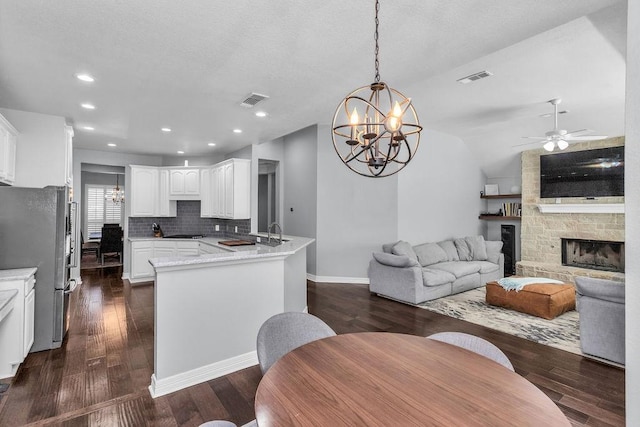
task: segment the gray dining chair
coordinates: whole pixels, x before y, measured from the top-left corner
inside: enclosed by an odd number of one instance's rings
[[[308,313],[296,312],[285,312],[273,316],[265,321],[258,332],[257,341],[257,353],[260,367],[263,374],[281,357],[292,350],[303,345],[316,340],[336,335],[336,333],[325,323],[320,319]]]
[[[458,332],[442,332],[440,333],[433,334],[425,338],[427,338],[443,342],[463,348],[478,354],[495,361],[498,363],[515,372],[514,368],[507,356],[496,346],[490,342],[482,338],[469,334]]]
[[[229,421],[223,420],[212,420],[214,421],[209,421],[202,424],[201,423],[199,427],[236,427],[238,426],[234,423]],[[248,423],[247,423],[240,427],[257,427],[257,420],[253,420]]]

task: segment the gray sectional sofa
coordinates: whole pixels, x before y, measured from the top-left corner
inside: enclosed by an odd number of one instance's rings
[[[483,236],[469,236],[467,237],[433,243],[426,243],[414,246],[404,241],[382,245],[383,252],[374,252],[368,270],[370,292],[411,304],[416,304],[483,286],[489,281],[498,280],[504,276],[504,256],[501,252],[502,241],[485,241]]]

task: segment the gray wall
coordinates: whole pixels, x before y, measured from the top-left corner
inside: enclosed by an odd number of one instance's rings
[[[483,226],[478,217],[483,205],[479,190],[483,188],[486,178],[469,150],[462,140],[456,137],[426,129],[422,132],[420,146],[413,161],[398,174],[398,220],[393,222],[398,226],[398,238],[414,244],[437,241],[453,237],[482,234]]]
[[[320,202],[317,197],[317,182],[319,181],[317,169],[317,126],[312,126],[293,133],[284,137],[282,143],[283,149],[283,160],[282,164],[286,169],[286,179],[283,184],[283,201],[284,211],[282,215],[285,233],[288,234],[314,238],[318,239],[317,227],[318,209]],[[317,241],[307,247],[307,273],[317,275]]]
[[[626,213],[625,230],[625,242],[626,258],[632,261],[626,263],[626,331],[626,415],[627,425],[635,425],[640,419],[640,357],[640,313],[637,309],[640,305],[640,263],[636,262],[640,257],[640,178],[640,1],[628,1],[627,50],[626,110],[625,177],[625,209]]]
[[[321,281],[322,276],[363,279],[367,277],[367,269],[372,252],[380,250],[381,244],[397,240],[398,208],[397,195],[398,175],[384,178],[370,178],[357,175],[341,162],[333,146],[330,126],[322,125],[318,127],[317,146],[318,159],[317,168],[317,275]]]

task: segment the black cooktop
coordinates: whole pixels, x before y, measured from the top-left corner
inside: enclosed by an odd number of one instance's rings
[[[197,234],[174,234],[172,235],[165,235],[164,238],[186,239],[197,239],[205,237],[203,236],[205,235]]]

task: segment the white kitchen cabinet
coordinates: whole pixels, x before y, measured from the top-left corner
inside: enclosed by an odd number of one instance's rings
[[[163,240],[153,241],[153,258],[168,257],[172,257],[176,256],[176,241]]]
[[[0,378],[4,378],[14,376],[19,366],[24,360],[32,346],[34,340],[35,286],[36,281],[35,276],[37,268],[24,268],[22,269],[0,270],[0,290],[4,291],[11,290],[17,291],[13,308],[0,323]]]
[[[137,217],[176,217],[176,202],[169,200],[169,171],[155,167],[131,165],[131,182],[128,187],[130,188],[130,196],[129,198],[131,207],[130,216]]]
[[[210,254],[225,253],[229,253],[230,251],[216,246],[201,242],[199,242],[199,254],[201,255]]]
[[[0,183],[11,185],[13,185],[15,180],[16,150],[17,137],[18,131],[0,114]]]
[[[176,255],[180,257],[191,256],[200,256],[199,244],[197,240],[192,241],[180,241],[176,242]]]
[[[170,169],[170,185],[169,198],[175,200],[200,200],[200,170],[197,168],[192,168],[190,169]]]
[[[154,277],[154,270],[148,260],[153,257],[153,241],[135,241],[131,243],[131,270],[130,275],[131,279],[137,279],[150,277]]]
[[[212,189],[212,168],[208,167],[209,168],[202,168],[200,171],[200,188],[201,210],[201,217],[211,217],[212,215],[213,192]]]
[[[202,173],[203,193],[207,195],[202,198],[201,211],[201,216],[229,219],[250,219],[250,160],[240,159],[230,159],[213,166]]]

